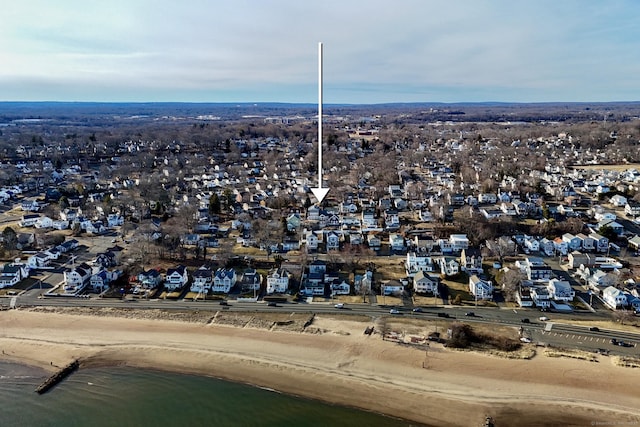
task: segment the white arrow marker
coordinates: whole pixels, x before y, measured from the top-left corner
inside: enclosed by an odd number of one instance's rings
[[[322,42],[318,44],[319,50],[319,81],[318,86],[319,90],[318,99],[318,188],[311,188],[311,190],[318,201],[318,203],[321,203],[329,191],[331,189],[322,187],[322,143],[323,139],[322,132],[322,118],[323,114],[322,111],[323,97],[322,80],[323,59],[322,61],[323,47]]]

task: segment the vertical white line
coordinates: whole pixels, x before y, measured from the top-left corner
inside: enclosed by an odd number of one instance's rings
[[[323,139],[322,130],[322,118],[323,114],[322,110],[323,98],[323,89],[322,85],[323,79],[323,46],[322,42],[319,42],[318,47],[319,60],[318,71],[318,188],[322,188],[322,143]]]

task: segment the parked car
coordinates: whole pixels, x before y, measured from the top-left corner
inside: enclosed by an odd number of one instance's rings
[[[420,313],[424,311],[423,310],[421,307],[416,307],[412,309],[412,312],[416,312]]]
[[[437,314],[438,317],[447,318],[449,318],[449,314],[447,313],[443,313],[441,312]]]
[[[471,317],[475,317],[475,313],[470,311],[471,312],[467,312],[466,311],[465,316]]]
[[[520,322],[525,323],[530,323],[530,320],[528,318],[524,318],[520,320],[522,321]]]
[[[271,307],[276,307],[277,305],[277,303],[273,301],[269,301],[271,302],[268,302],[268,306]]]
[[[527,337],[522,337],[521,336],[520,341],[526,343],[531,343],[531,339]]]
[[[543,321],[547,321],[551,320],[549,318],[545,316],[541,316],[540,318],[539,316],[539,320],[545,322]]]
[[[222,300],[218,303],[223,306],[227,306],[228,304],[229,303],[225,300]]]
[[[390,314],[395,315],[399,315],[400,313],[401,312],[397,309],[391,309],[389,312]]]
[[[595,332],[599,332],[601,330],[597,327],[593,326],[594,327],[591,327],[590,326],[589,331]]]
[[[344,308],[344,304],[342,303],[338,303],[333,306],[338,309],[342,309]]]

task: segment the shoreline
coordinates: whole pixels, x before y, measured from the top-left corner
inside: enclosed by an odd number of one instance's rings
[[[433,345],[427,352],[361,334],[368,323],[320,318],[313,322],[319,333],[274,331],[262,329],[170,320],[157,320],[13,310],[0,314],[0,320],[5,326],[0,334],[0,347],[6,352],[1,358],[17,363],[32,365],[50,371],[54,365],[63,366],[74,358],[80,359],[82,367],[102,367],[121,366],[207,376],[273,390],[294,396],[365,410],[428,425],[482,425],[485,416],[491,415],[498,425],[547,425],[579,426],[608,421],[640,425],[639,391],[640,370],[615,366],[604,356],[597,363],[537,356],[530,360],[514,360],[468,352],[459,352]]]

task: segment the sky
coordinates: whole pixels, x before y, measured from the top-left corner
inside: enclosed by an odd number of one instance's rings
[[[323,42],[323,100],[325,104],[369,104],[395,102],[579,102],[640,101],[640,0],[315,0],[154,0],[112,0],[106,1],[68,0],[22,0],[9,2],[0,13],[0,101],[187,102],[318,102],[318,43]]]

